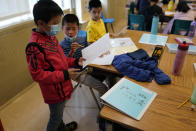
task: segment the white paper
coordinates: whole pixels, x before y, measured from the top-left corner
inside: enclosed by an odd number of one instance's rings
[[[165,11],[165,15],[167,16],[176,14],[174,13],[176,12]]]
[[[196,63],[194,63],[195,73],[196,71]]]
[[[87,60],[83,62],[83,67],[84,67],[91,63],[92,61],[100,56],[106,52],[108,52],[110,50],[111,46],[108,32],[107,34],[102,37],[98,40],[82,50],[82,57],[86,59]]]
[[[91,62],[90,61],[91,64],[104,65],[111,65],[114,58],[114,55],[112,54],[107,54],[109,55],[105,55],[102,57],[98,57]]]
[[[168,43],[166,44],[168,48],[168,51],[171,53],[176,53],[178,46],[178,44],[174,44]],[[188,54],[196,55],[196,46],[192,45],[189,45]]]
[[[117,32],[117,36],[124,35],[126,33],[127,29],[129,26],[126,26],[122,28],[118,34]]]
[[[132,38],[114,38],[116,39],[112,39],[110,40],[112,48],[113,49],[110,49],[111,54],[118,55],[130,52],[134,52],[133,51],[137,50],[137,48],[134,43],[131,39]]]
[[[89,64],[106,65],[111,65],[115,55],[118,55],[123,54],[128,52],[132,52],[136,50],[137,50],[137,48],[134,43],[130,38],[119,38],[111,39],[109,38],[109,34],[107,34],[105,35],[97,41],[93,43],[87,47],[82,50],[82,56],[87,60],[83,62],[83,67],[87,66]],[[110,54],[104,55],[104,57],[99,57],[102,55],[110,51]]]
[[[114,49],[114,47],[126,46],[130,46],[135,45],[131,39],[129,38],[113,38],[115,39],[110,39],[111,45]]]

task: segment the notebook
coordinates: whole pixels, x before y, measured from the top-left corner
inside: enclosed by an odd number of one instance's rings
[[[141,38],[140,37],[139,43],[147,44],[156,45],[160,45],[165,46],[166,42],[167,42],[168,36],[164,36],[158,35],[148,34],[144,33]]]
[[[176,37],[175,40],[179,43],[183,43],[185,41],[187,44],[192,45],[194,44],[193,41],[187,38],[180,37]]]
[[[108,91],[101,97],[102,103],[123,113],[137,120],[140,120],[143,115],[150,105],[157,95],[156,93],[137,84],[125,78],[123,78],[117,83]]]
[[[171,53],[176,53],[178,46],[178,44],[171,44],[167,43],[166,46],[168,47],[168,51]],[[189,45],[188,54],[191,54],[196,55],[196,46],[192,45]]]

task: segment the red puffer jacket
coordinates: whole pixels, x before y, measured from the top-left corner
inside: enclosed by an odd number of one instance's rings
[[[77,65],[78,61],[73,58],[69,58],[64,55],[63,51],[60,46],[56,37],[54,36],[48,36],[45,34],[39,33],[34,30],[33,28],[31,38],[29,42],[30,43],[39,46],[28,46],[30,45],[29,43],[26,49],[26,56],[29,70],[34,81],[38,82],[40,86],[45,103],[52,104],[58,103],[66,99],[69,99],[73,88],[67,69],[76,65]]]

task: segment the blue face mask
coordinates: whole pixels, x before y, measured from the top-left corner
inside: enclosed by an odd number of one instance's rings
[[[49,36],[52,36],[58,34],[60,31],[60,24],[55,24],[57,25],[51,25],[51,28],[49,32],[47,32],[48,37]]]
[[[77,36],[78,35],[76,35],[72,37],[70,37],[65,34],[65,39],[69,42],[73,43]]]

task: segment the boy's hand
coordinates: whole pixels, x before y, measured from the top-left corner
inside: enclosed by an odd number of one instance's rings
[[[74,78],[78,73],[79,70],[80,72],[80,69],[71,68],[69,69],[68,70],[68,71],[70,78]]]
[[[74,52],[80,47],[82,46],[76,42],[75,42],[71,44],[71,50]]]
[[[80,57],[78,63],[78,65],[83,66],[83,61],[87,60],[86,59],[82,57]]]

